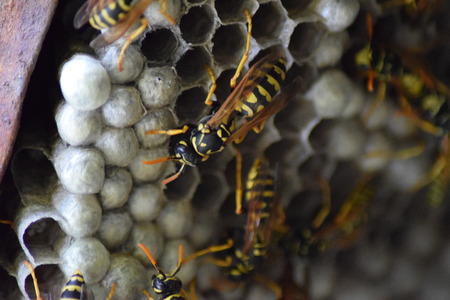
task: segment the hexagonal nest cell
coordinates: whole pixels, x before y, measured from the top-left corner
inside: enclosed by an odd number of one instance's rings
[[[145,244],[163,270],[172,273],[178,261],[178,245],[184,245],[184,259],[204,247],[234,243],[182,265],[178,275],[191,299],[385,299],[389,298],[446,299],[450,293],[448,216],[449,212],[449,104],[450,91],[448,43],[450,2],[433,0],[403,1],[271,0],[139,0],[131,2],[131,13],[112,27],[96,31],[89,25],[74,30],[72,22],[77,12],[87,0],[59,1],[26,95],[21,126],[11,162],[1,184],[0,209],[0,299],[35,298],[34,285],[24,260],[34,266],[42,297],[58,297],[65,282],[77,268],[84,272],[87,287],[97,299],[106,299],[114,283],[119,283],[111,299],[144,299],[143,288],[154,297],[169,298],[176,291],[155,295],[150,276],[158,273],[138,244]],[[220,266],[218,259],[233,258],[240,273],[237,284],[229,284],[233,268]],[[90,18],[85,5],[76,18],[80,23]],[[237,214],[236,197],[242,195],[243,213]],[[214,106],[204,103],[212,87]],[[216,145],[220,153],[200,152]],[[118,1],[89,1],[100,6]],[[141,27],[140,16],[147,18],[149,25]],[[229,82],[236,74],[238,86],[234,87]],[[211,131],[216,132],[215,140],[207,140]],[[244,113],[255,110],[254,119]],[[36,12],[36,24],[43,24]],[[199,121],[210,116],[213,121]]]

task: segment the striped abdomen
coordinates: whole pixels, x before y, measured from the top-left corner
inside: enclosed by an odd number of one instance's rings
[[[252,198],[257,197],[261,205],[258,212],[260,219],[263,220],[269,217],[270,212],[271,208],[271,204],[274,200],[275,194],[275,182],[274,177],[271,170],[268,165],[268,161],[263,158],[256,158],[249,172],[246,183],[246,191],[245,198],[248,203]]]
[[[265,73],[261,74],[262,79],[252,92],[247,95],[240,106],[236,107],[237,115],[247,118],[251,118],[256,113],[260,111],[270,103],[274,97],[280,90],[286,74],[286,62],[284,57],[281,57],[275,64],[267,63],[261,67],[269,69],[269,71]]]
[[[102,2],[94,6],[91,12],[89,21],[91,26],[99,30],[103,28],[110,28],[119,23],[125,18],[127,14],[134,6],[129,6],[133,0],[115,0],[110,3],[100,8]]]
[[[266,246],[261,235],[257,233],[256,239],[250,250],[248,254],[244,254],[241,249],[240,244],[241,241],[234,241],[238,244],[233,248],[232,260],[232,264],[227,268],[225,272],[225,276],[230,280],[234,282],[240,282],[246,279],[249,274],[253,271],[255,267],[261,265],[264,260],[266,253]]]
[[[63,288],[61,296],[61,300],[72,300],[77,299],[75,300],[81,299],[82,294],[82,290],[85,283],[82,273],[78,269],[72,276]]]

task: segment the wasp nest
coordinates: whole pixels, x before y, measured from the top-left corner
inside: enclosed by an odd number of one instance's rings
[[[87,45],[92,34],[89,28],[76,33],[77,40],[59,67],[59,82],[62,98],[54,114],[58,136],[52,143],[34,139],[20,141],[11,169],[22,202],[13,223],[20,245],[10,260],[2,260],[3,269],[16,278],[21,293],[28,298],[35,298],[29,271],[21,262],[28,259],[35,266],[42,294],[46,295],[59,288],[76,270],[81,270],[96,299],[104,299],[114,283],[119,283],[113,299],[143,299],[142,289],[151,290],[151,277],[156,271],[137,244],[142,243],[148,247],[164,270],[169,271],[176,268],[179,244],[184,245],[185,255],[218,242],[220,231],[235,220],[232,211],[235,182],[234,162],[235,150],[231,145],[196,168],[187,168],[180,178],[164,187],[160,182],[178,169],[172,161],[145,166],[142,162],[168,156],[168,135],[147,135],[148,130],[171,129],[184,124],[197,122],[211,109],[203,103],[212,84],[204,65],[211,67],[219,84],[213,99],[222,103],[230,93],[229,82],[245,50],[247,31],[244,9],[251,13],[253,25],[249,58],[245,68],[274,49],[283,49],[287,56],[289,81],[301,77],[298,92],[285,109],[268,121],[263,132],[257,135],[251,132],[239,147],[244,156],[244,171],[248,170],[251,158],[264,153],[273,164],[278,164],[278,188],[291,230],[309,226],[321,207],[324,192],[319,182],[325,179],[331,187],[332,215],[337,210],[365,174],[377,174],[377,195],[366,208],[367,229],[360,242],[341,240],[355,246],[348,251],[305,261],[285,255],[271,256],[259,272],[280,283],[285,263],[293,265],[293,280],[300,287],[305,281],[302,270],[307,263],[310,270],[310,294],[313,299],[368,299],[417,297],[428,299],[450,294],[448,286],[449,245],[438,230],[444,214],[426,206],[422,197],[407,192],[428,173],[433,162],[433,145],[412,158],[395,154],[417,145],[418,128],[407,116],[397,114],[396,99],[386,99],[367,118],[363,118],[374,97],[359,80],[343,70],[343,56],[355,41],[358,29],[348,30],[360,12],[360,4],[381,14],[375,1],[339,0],[215,0],[167,0],[167,13],[177,21],[173,24],[161,14],[159,1],[155,1],[144,11],[150,27],[124,52],[123,71],[118,71],[118,57],[127,34],[112,44],[92,52]],[[211,278],[223,278],[216,266],[195,261],[182,267],[178,275],[185,284],[197,277],[196,293],[200,299],[276,299],[267,286],[251,279],[243,289],[219,290]],[[77,8],[61,2],[63,19],[71,19]],[[6,298],[18,293],[11,287]]]

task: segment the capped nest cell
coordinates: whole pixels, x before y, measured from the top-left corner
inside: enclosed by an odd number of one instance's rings
[[[121,55],[122,48],[141,23],[137,22],[113,41],[108,40],[118,27],[98,31],[89,26],[75,30],[71,22],[84,0],[60,2],[26,96],[21,129],[9,169],[1,185],[0,220],[12,220],[13,226],[1,223],[0,242],[0,299],[36,298],[29,270],[22,262],[28,260],[35,269],[43,297],[59,296],[61,288],[77,269],[82,272],[87,285],[97,299],[105,299],[116,282],[115,299],[145,299],[142,289],[154,296],[151,277],[158,272],[138,244],[147,246],[160,268],[169,274],[177,268],[179,244],[183,245],[185,258],[198,250],[225,242],[227,233],[257,226],[258,240],[263,226],[267,256],[239,286],[226,282],[223,268],[202,257],[182,265],[178,275],[187,291],[195,293],[198,299],[276,299],[274,286],[280,287],[283,299],[411,298],[436,299],[450,295],[449,244],[447,231],[449,174],[448,136],[449,60],[446,40],[450,4],[429,0],[429,6],[412,7],[395,1],[319,0],[153,0],[142,12],[148,23]],[[276,52],[285,54],[287,71],[280,95],[271,103],[287,103],[285,108],[267,120],[261,132],[249,131],[242,143],[232,143],[193,167],[186,164],[179,177],[167,184],[168,178],[180,170],[180,163],[173,159],[174,140],[187,133],[165,134],[169,130],[189,124],[194,128],[226,101],[242,103],[243,99],[228,96],[244,86],[243,96],[250,97],[247,87],[264,75],[273,87],[279,82],[259,62]],[[275,189],[267,219],[262,212],[250,223],[248,209],[259,200],[244,182],[244,209],[242,216],[235,213],[238,152],[243,156],[241,175],[245,182],[255,158],[266,157]],[[418,70],[434,74],[423,78],[426,93],[446,96],[442,109],[431,116],[421,113],[420,98],[402,85],[402,74]],[[388,58],[391,51],[405,60],[396,74],[398,65],[383,61],[385,68],[362,69],[355,59],[365,45],[370,45],[374,61],[380,52]],[[246,50],[247,43],[251,46],[235,89],[229,84]],[[244,126],[249,119],[232,114],[237,126]],[[205,105],[214,80],[213,106]],[[440,118],[439,130],[431,131],[433,118]],[[100,34],[103,38],[95,40],[101,45],[90,49],[89,43]],[[366,19],[369,13],[374,25],[371,35]],[[249,25],[246,13],[251,16],[252,33],[247,41]],[[261,82],[256,88],[261,95],[267,95]],[[234,247],[241,251],[237,232]],[[277,107],[266,103],[263,109]],[[253,76],[244,77],[250,69]],[[239,87],[241,79],[249,80]]]

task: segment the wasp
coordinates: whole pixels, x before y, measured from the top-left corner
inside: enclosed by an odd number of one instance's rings
[[[450,93],[450,89],[427,71],[426,68],[415,55],[406,51],[399,52],[380,45],[373,46],[371,42],[373,33],[373,22],[371,14],[367,14],[366,18],[368,35],[369,42],[355,54],[354,62],[356,66],[367,79],[367,89],[371,92],[375,91],[374,86],[375,80],[378,84],[377,93],[375,102],[371,106],[366,115],[368,117],[385,97],[388,87],[392,87],[396,94],[399,101],[401,112],[407,116],[418,125],[417,126],[427,132],[439,135],[450,129],[450,105],[449,101]]]
[[[186,125],[178,129],[166,130],[151,130],[145,133],[150,134],[166,134],[171,136],[169,144],[169,156],[151,161],[143,161],[144,164],[152,164],[170,160],[176,161],[182,164],[180,170],[174,175],[163,181],[163,185],[178,178],[186,165],[193,167],[208,159],[210,155],[223,151],[224,147],[233,142],[239,143],[243,140],[248,132],[253,129],[257,134],[262,130],[265,122],[268,118],[277,113],[287,105],[294,91],[293,85],[279,93],[286,74],[286,67],[284,54],[278,52],[267,55],[254,64],[221,106],[200,120],[197,125]],[[172,137],[177,135],[180,137]]]
[[[70,278],[66,284],[62,289],[61,300],[81,300],[94,299],[92,291],[86,286],[84,278],[80,270],[77,270]],[[116,286],[117,288],[117,283],[114,283],[106,299],[107,300],[111,300],[115,292]]]
[[[334,217],[329,216],[331,208],[331,190],[329,184],[325,180],[321,180],[320,183],[323,195],[323,205],[313,220],[310,226],[305,228],[286,230],[284,235],[279,240],[281,248],[290,253],[294,253],[299,256],[303,257],[314,258],[327,251],[345,249],[352,245],[361,234],[367,221],[367,208],[374,194],[374,189],[369,182],[372,178],[372,174],[363,177],[342,204]]]
[[[85,300],[94,299],[94,296],[91,290],[86,286],[84,278],[81,271],[77,270],[70,278],[66,284],[63,288],[60,298],[62,300]],[[32,277],[36,295],[36,300],[44,300],[41,296],[35,271],[33,267],[30,262],[24,260],[24,263],[29,269]],[[107,300],[111,300],[114,294],[117,284],[116,282],[112,288],[106,299]]]
[[[69,279],[66,284],[63,288],[61,296],[61,300],[78,299],[93,299],[93,295],[91,290],[86,287],[85,281],[81,271],[77,270]]]
[[[161,269],[157,264],[153,256],[146,246],[142,244],[137,245],[144,251],[154,267],[158,272],[160,274],[152,276],[152,288],[155,293],[162,296],[158,300],[182,300],[186,299],[186,295],[182,288],[183,284],[179,278],[175,276],[180,269],[182,263],[183,257],[183,248],[180,244],[179,251],[179,255],[178,264],[174,271],[170,274],[165,273]],[[153,299],[145,290],[144,292],[149,299]]]
[[[245,221],[242,227],[232,228],[226,232],[226,243],[209,247],[190,256],[183,261],[183,264],[193,259],[209,253],[221,252],[224,258],[214,259],[212,260],[216,265],[224,269],[224,275],[229,281],[237,283],[243,282],[251,275],[267,284],[277,295],[278,299],[281,293],[279,287],[268,279],[253,273],[254,269],[262,265],[265,260],[267,253],[267,246],[270,242],[272,231],[277,224],[284,221],[284,215],[279,215],[279,197],[276,196],[276,175],[272,171],[267,160],[262,157],[255,159],[247,177],[245,194]]]
[[[106,29],[103,33],[90,42],[90,46],[95,49],[111,44],[125,34],[135,22],[139,20],[140,26],[128,35],[127,40],[122,47],[118,61],[118,67],[119,71],[123,70],[122,64],[125,51],[133,41],[137,39],[149,25],[148,20],[142,16],[145,10],[154,0],[87,0],[77,12],[74,18],[74,27],[78,29],[88,22],[94,28],[98,30]],[[158,0],[161,5],[161,14],[173,24],[177,23],[166,11],[167,0]]]

